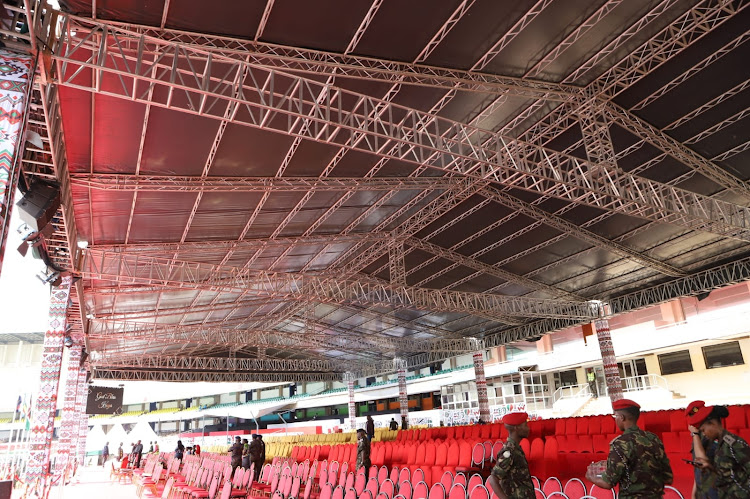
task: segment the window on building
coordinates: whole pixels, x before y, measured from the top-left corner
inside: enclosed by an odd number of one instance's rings
[[[702,348],[705,364],[707,369],[745,364],[738,340],[731,342],[708,346]]]
[[[662,354],[657,356],[659,361],[661,373],[663,375],[675,374],[686,372],[693,372],[693,367],[688,349],[680,351]]]

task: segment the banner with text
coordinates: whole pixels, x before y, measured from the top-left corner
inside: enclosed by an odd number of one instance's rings
[[[86,413],[90,415],[105,414],[118,414],[122,412],[122,408],[124,388],[116,387],[118,388],[90,386],[87,400]]]

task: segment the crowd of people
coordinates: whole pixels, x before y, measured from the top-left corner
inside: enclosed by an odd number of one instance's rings
[[[139,467],[144,453],[144,447],[140,439],[136,442],[130,444],[130,450],[126,455],[123,448],[123,443],[121,442],[117,450],[116,458],[123,468],[128,467]],[[101,452],[101,465],[105,467],[110,455],[109,442],[106,442]],[[158,442],[154,441],[150,441],[149,444],[148,453],[160,452]]]
[[[663,497],[665,486],[673,482],[673,473],[662,442],[655,434],[638,428],[640,406],[632,400],[622,399],[613,402],[613,417],[621,434],[610,443],[610,450],[606,461],[590,464],[585,477],[599,488],[610,489],[619,486],[619,499]],[[695,468],[692,497],[696,499],[733,499],[750,498],[750,448],[745,440],[725,430],[721,421],[730,414],[725,406],[708,406],[702,401],[694,401],[686,409],[686,427],[691,431],[693,460],[689,461]],[[497,458],[488,483],[498,499],[515,498],[532,499],[536,497],[526,457],[520,445],[521,440],[529,436],[528,414],[521,412],[507,414],[502,420],[510,435]]]
[[[261,435],[252,433],[251,438],[252,442],[248,442],[248,439],[242,439],[237,435],[233,444],[228,451],[230,453],[232,469],[235,470],[239,467],[246,469],[250,469],[254,464],[254,480],[258,480],[262,466],[266,458],[266,447]]]

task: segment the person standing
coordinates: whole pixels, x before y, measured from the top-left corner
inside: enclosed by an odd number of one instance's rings
[[[231,457],[231,461],[232,475],[235,469],[241,466],[242,456],[242,452],[243,448],[240,437],[236,435],[234,443],[229,449],[229,452]]]
[[[252,441],[249,446],[248,452],[250,461],[253,465],[253,469],[254,481],[257,481],[259,478],[261,469],[263,464],[263,460],[261,459],[263,450],[262,447],[262,443],[258,434],[252,434]]]
[[[369,470],[371,466],[370,453],[370,441],[367,437],[366,433],[364,429],[357,429],[357,436],[358,440],[357,449],[356,472],[359,472],[360,468],[364,467],[364,471],[365,479],[368,479]]]
[[[507,441],[497,456],[496,464],[492,470],[488,482],[498,499],[535,499],[535,492],[526,457],[520,445],[521,440],[528,437],[530,430],[527,423],[528,415],[524,412],[517,412],[505,415],[502,421],[509,434]]]
[[[691,417],[698,412],[701,408],[705,407],[705,401],[693,401],[687,407],[685,413],[688,423],[688,429],[691,434],[691,440],[692,444],[691,451],[693,461],[699,462],[698,457],[712,461],[719,444],[715,441],[707,438],[695,427],[689,423]],[[716,477],[709,469],[696,466],[694,469],[694,480],[692,496],[693,499],[718,499],[718,492],[715,487]]]
[[[141,459],[143,451],[143,446],[141,442],[141,440],[138,440],[133,450],[135,465],[134,463],[135,468],[139,468],[140,467]]]
[[[408,424],[407,417],[405,416],[401,416],[401,429],[403,430],[407,430],[408,428]]]
[[[149,453],[153,453],[154,451],[154,447],[153,442],[150,441],[149,444]]]
[[[719,499],[740,498],[750,498],[750,448],[745,440],[723,428],[721,420],[729,416],[729,410],[723,406],[704,406],[695,405],[693,414],[688,418],[688,423],[693,427],[698,429],[703,436],[710,441],[716,441],[718,445],[711,460],[702,446],[702,442],[694,437],[694,445],[696,453],[696,460],[701,463],[701,468],[708,471],[715,480],[714,484]]]
[[[242,442],[243,446],[242,459],[242,469],[249,469],[251,461],[249,451],[249,444],[247,439],[243,439]]]
[[[594,398],[598,398],[598,391],[597,384],[596,375],[593,368],[589,368],[587,374],[587,379],[589,387],[591,393]]]
[[[598,476],[593,466],[589,466],[585,477],[600,488],[612,489],[619,483],[620,489],[618,497],[623,499],[649,497],[663,497],[664,486],[672,483],[673,474],[661,441],[655,434],[640,429],[637,424],[640,414],[640,406],[634,401],[627,399],[621,399],[612,403],[616,425],[623,433],[611,442],[605,471]]]
[[[117,459],[118,461],[122,461],[124,454],[123,447],[123,443],[120,443],[118,448],[117,455]]]
[[[104,448],[103,446],[102,455],[102,466],[105,466],[105,464],[109,457],[109,451],[108,442],[106,442]]]
[[[395,419],[396,418],[392,418],[389,424],[389,430],[394,431],[398,430],[398,424]]]
[[[175,450],[174,457],[181,460],[183,459],[185,449],[183,444],[180,439],[177,442],[177,446]]]
[[[366,434],[368,439],[372,442],[374,435],[375,432],[374,421],[371,415],[366,416]]]

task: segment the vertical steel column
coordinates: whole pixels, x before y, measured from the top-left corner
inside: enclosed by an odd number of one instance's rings
[[[407,364],[406,360],[399,358],[394,358],[394,366],[397,371],[399,394],[399,399],[400,413],[402,421],[406,420],[408,426],[408,399],[406,379],[406,372]]]
[[[68,464],[73,462],[70,456],[77,456],[77,444],[79,429],[79,415],[77,411],[77,402],[82,346],[77,343],[68,349],[67,379],[65,384],[61,423],[59,435],[55,474],[60,475],[64,474]]]
[[[604,366],[605,380],[609,396],[612,402],[623,398],[621,379],[619,373],[617,362],[611,338],[610,330],[608,321],[606,317],[609,311],[609,306],[604,303],[598,303],[599,318],[594,323],[603,363]]]
[[[66,327],[66,321],[71,285],[71,276],[65,276],[60,285],[51,287],[49,318],[49,328],[44,337],[40,379],[40,385],[33,414],[33,421],[29,457],[26,473],[26,481],[30,484],[41,481],[42,489],[46,491],[50,476],[50,456],[54,425],[54,420],[57,403],[57,395],[62,361],[63,345]]]
[[[88,416],[86,413],[86,405],[88,393],[88,385],[86,382],[87,372],[82,365],[79,370],[78,387],[78,392],[76,400],[76,410],[78,414],[78,426],[76,442],[76,457],[78,466],[84,466],[86,443],[86,438],[88,431]]]
[[[23,128],[27,114],[26,110],[31,84],[29,77],[32,61],[31,57],[0,50],[0,111],[0,271],[2,266],[6,242],[10,229],[10,217],[14,194],[20,171],[20,160],[19,155],[21,143],[18,139]]]
[[[355,378],[353,373],[348,372],[344,374],[344,381],[347,385],[348,391],[348,405],[350,424],[352,431],[354,431],[357,429],[356,422],[356,406],[354,398],[354,388]]]
[[[492,422],[490,416],[487,388],[484,366],[484,350],[478,350],[473,353],[473,362],[475,375],[475,379],[479,408],[479,416],[480,420],[487,424]],[[481,348],[481,343],[477,346]]]

